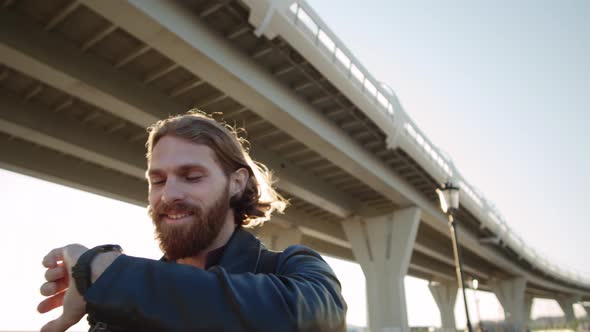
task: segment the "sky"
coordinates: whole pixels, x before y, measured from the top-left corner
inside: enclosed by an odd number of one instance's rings
[[[406,111],[433,142],[450,156],[460,173],[498,207],[510,227],[543,256],[561,266],[586,276],[590,273],[590,252],[584,244],[590,231],[586,194],[590,187],[590,106],[590,1],[523,0],[478,1],[318,0],[307,0],[331,29],[376,79],[391,86]]]
[[[583,18],[590,17],[590,1],[465,1],[442,2],[434,1],[312,0],[311,4],[339,37],[373,75],[393,88],[405,109],[432,141],[448,153],[462,174],[499,207],[509,224],[531,245],[551,260],[585,275],[590,275],[590,253],[583,244],[590,233],[584,190],[590,187],[589,133],[584,126],[590,122],[590,112],[587,108],[590,91],[590,23]],[[6,301],[0,301],[0,330],[36,330],[60,311],[44,315],[35,313],[35,307],[41,299],[38,288],[43,281],[42,257],[51,249],[69,243],[81,243],[89,247],[105,243],[120,243],[130,255],[158,259],[160,252],[154,240],[152,226],[143,208],[42,181],[0,169],[0,201],[5,208],[0,223],[0,251],[4,265],[0,280]],[[363,275],[359,265],[327,257],[342,282],[344,295],[349,305],[348,324],[366,326],[366,306]],[[408,277],[405,281],[410,326],[440,325],[438,311],[424,280]],[[477,292],[482,319],[502,319],[504,313],[491,293]],[[553,300],[535,300],[532,317],[563,314]],[[464,325],[462,301],[458,301],[455,309],[458,326]],[[468,292],[468,300],[473,320],[477,320],[474,293]],[[71,330],[84,331],[86,325],[80,324]]]

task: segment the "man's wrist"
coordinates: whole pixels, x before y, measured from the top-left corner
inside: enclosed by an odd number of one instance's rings
[[[101,253],[97,255],[94,259],[91,264],[91,283],[94,284],[106,269],[123,253],[116,251],[108,251],[110,252]]]

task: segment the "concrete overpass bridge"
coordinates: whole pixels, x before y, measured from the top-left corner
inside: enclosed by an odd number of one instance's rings
[[[366,277],[371,330],[408,329],[403,279],[406,274],[431,281],[430,288],[440,310],[443,327],[454,327],[453,311],[457,290],[452,249],[445,216],[439,211],[435,188],[449,179],[461,187],[461,205],[458,216],[466,279],[479,279],[480,289],[494,291],[505,311],[507,319],[521,327],[528,321],[533,297],[557,299],[568,319],[574,319],[572,303],[590,300],[590,279],[567,272],[539,255],[514,233],[490,201],[478,193],[428,137],[417,127],[392,92],[371,75],[305,1],[237,0],[146,1],[60,0],[3,0],[0,11],[0,167],[142,206],[146,206],[144,143],[147,136],[145,127],[159,119],[197,107],[209,112],[222,112],[225,120],[245,127],[253,146],[252,156],[276,171],[280,191],[292,201],[289,210],[256,232],[276,249],[297,241],[309,245],[324,253],[360,263]]]

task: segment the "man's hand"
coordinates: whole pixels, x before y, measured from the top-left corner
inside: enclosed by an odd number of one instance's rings
[[[61,316],[43,326],[40,332],[63,332],[78,322],[84,316],[86,303],[83,298],[79,293],[72,278],[72,268],[76,263],[78,259],[88,248],[78,244],[73,244],[60,248],[52,249],[43,259],[42,265],[47,268],[45,275],[47,282],[42,285],[40,289],[41,294],[49,297],[38,304],[37,310],[41,313],[46,313],[63,305],[63,312]]]

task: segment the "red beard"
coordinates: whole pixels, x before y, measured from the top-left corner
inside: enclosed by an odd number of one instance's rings
[[[210,208],[204,211],[201,207],[184,202],[180,202],[171,204],[163,203],[156,205],[155,210],[150,207],[148,212],[155,226],[155,236],[159,243],[161,249],[168,260],[173,261],[182,258],[196,256],[211,245],[220,232],[225,220],[226,215],[229,211],[229,185]],[[181,211],[186,212],[192,215],[192,220],[183,224],[175,225],[171,225],[162,221],[163,216],[170,211]]]

